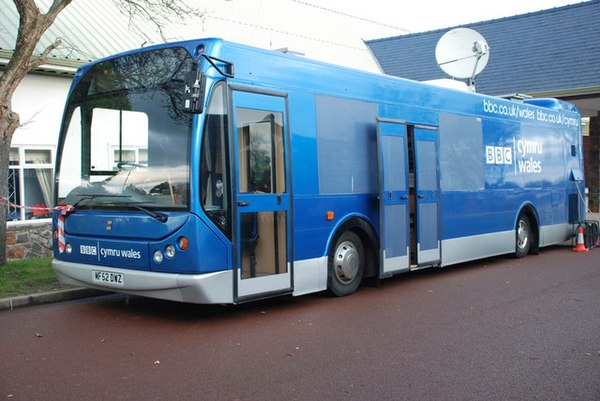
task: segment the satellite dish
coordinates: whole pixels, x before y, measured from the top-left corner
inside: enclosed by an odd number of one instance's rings
[[[488,45],[483,36],[476,31],[468,28],[456,28],[445,33],[438,41],[435,52],[437,64],[442,70],[452,77],[460,79],[469,79],[469,85],[474,92],[474,82],[475,78],[485,67],[489,59],[490,50]]]

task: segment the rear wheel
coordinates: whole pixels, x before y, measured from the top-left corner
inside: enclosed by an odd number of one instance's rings
[[[531,226],[528,218],[525,214],[521,214],[518,219],[516,229],[516,233],[515,256],[518,258],[522,258],[528,254],[531,246],[532,240],[532,235]]]
[[[337,239],[334,245],[329,252],[328,269],[328,288],[335,296],[343,296],[348,295],[356,291],[364,275],[365,257],[364,246],[359,236],[351,231],[344,231]]]

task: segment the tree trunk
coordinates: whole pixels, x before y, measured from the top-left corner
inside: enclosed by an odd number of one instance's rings
[[[9,168],[10,146],[13,134],[19,124],[19,118],[17,114],[10,111],[10,107],[7,111],[4,105],[0,105],[0,178],[0,196],[8,202],[8,178]],[[7,208],[4,202],[0,202],[0,234],[0,260],[0,266],[6,265],[6,241],[7,237],[6,222],[6,218]]]
[[[33,57],[35,49],[45,31],[51,26],[57,15],[73,0],[54,0],[47,13],[42,15],[34,0],[13,0],[20,16],[18,33],[14,52],[8,64],[0,77],[0,198],[5,200],[0,203],[0,266],[4,266],[6,262],[6,216],[7,208],[5,204],[8,200],[8,182],[10,147],[13,135],[19,125],[19,116],[12,111],[12,97],[16,89],[29,71],[38,66],[45,63],[50,52],[60,45],[62,41],[58,40],[51,45],[39,56]]]
[[[49,46],[38,56],[33,55],[36,47],[45,31],[53,24],[55,19],[73,0],[54,0],[46,13],[42,14],[36,4],[35,0],[13,0],[19,15],[19,25],[14,53],[0,77],[0,266],[6,265],[6,216],[7,208],[5,204],[8,200],[8,182],[10,147],[13,135],[19,124],[19,116],[12,111],[11,104],[12,97],[17,87],[29,71],[45,63],[51,51],[59,47],[62,41],[58,40]],[[190,15],[201,16],[201,12],[181,2],[173,0],[113,0],[131,19],[138,14],[154,23],[163,37],[163,21],[169,21],[168,16],[172,15],[181,20]]]

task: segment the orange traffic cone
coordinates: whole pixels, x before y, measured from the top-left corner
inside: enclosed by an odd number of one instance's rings
[[[577,240],[576,247],[572,248],[573,253],[574,252],[588,252],[589,250],[585,247],[584,238],[584,231],[583,229],[580,225],[577,231]]]

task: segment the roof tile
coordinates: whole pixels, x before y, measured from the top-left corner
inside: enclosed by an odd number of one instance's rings
[[[514,93],[537,93],[560,89],[574,89],[600,86],[600,30],[597,25],[600,20],[600,0],[593,0],[576,4],[510,17],[464,25],[481,33],[486,39],[490,47],[490,58],[486,68],[477,78],[477,92],[495,95]],[[415,80],[426,80],[448,78],[437,65],[435,59],[435,47],[440,37],[451,28],[366,41],[385,73]]]

